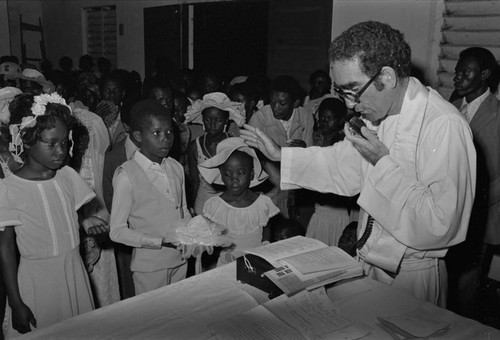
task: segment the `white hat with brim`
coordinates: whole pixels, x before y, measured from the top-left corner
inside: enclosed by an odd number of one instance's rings
[[[268,174],[264,171],[255,151],[245,143],[243,139],[239,137],[230,137],[220,142],[217,147],[217,151],[216,155],[199,164],[198,168],[201,174],[208,183],[215,184],[224,185],[219,169],[219,166],[225,163],[232,153],[237,150],[245,153],[249,155],[253,158],[254,178],[251,180],[250,187],[254,187],[262,183],[268,178]]]
[[[10,115],[9,106],[10,102],[18,95],[22,93],[22,91],[17,88],[13,87],[5,87],[0,89],[0,123],[4,124],[8,124],[10,119]]]
[[[55,87],[51,81],[46,80],[42,73],[41,74],[38,70],[27,68],[22,71],[21,77],[20,75],[19,79],[21,79],[35,82],[37,83],[44,88],[44,93],[49,93],[55,90]]]
[[[213,92],[203,96],[203,99],[197,100],[190,106],[189,106],[185,115],[186,123],[203,124],[202,112],[205,108],[214,107],[224,111],[229,111],[229,119],[235,122],[240,128],[245,122],[245,112],[244,105],[238,102],[234,102],[229,99],[226,94],[219,92]]]

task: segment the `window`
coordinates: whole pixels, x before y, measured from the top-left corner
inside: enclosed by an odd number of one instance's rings
[[[100,7],[84,8],[84,14],[85,18],[84,22],[85,26],[83,31],[85,36],[83,40],[84,42],[84,53],[88,54],[95,60],[100,57],[105,57],[110,60],[113,68],[117,68],[117,31],[116,6],[104,6]]]

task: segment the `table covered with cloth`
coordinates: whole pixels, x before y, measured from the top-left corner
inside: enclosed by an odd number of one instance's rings
[[[253,287],[236,281],[236,264],[234,262],[189,278],[171,285],[124,300],[119,302],[24,335],[20,339],[184,339],[217,339],[216,335],[206,326],[212,323],[245,312],[267,301],[267,295]],[[435,339],[500,339],[500,331],[433,305],[416,299],[391,287],[368,278],[361,278],[343,285],[327,288],[328,297],[333,301],[342,316],[365,324],[372,328],[370,334],[362,339],[394,339],[389,333],[380,327],[377,316],[384,315],[396,315],[421,307],[429,311],[441,320],[450,324],[450,329]]]

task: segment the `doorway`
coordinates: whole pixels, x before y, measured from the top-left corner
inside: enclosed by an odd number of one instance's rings
[[[179,70],[190,66],[190,56],[193,68],[198,71],[208,69],[219,72],[226,79],[230,79],[235,76],[263,73],[267,72],[268,26],[268,15],[269,1],[252,1],[250,2],[218,2],[163,6],[144,9],[145,58],[146,76],[150,75],[155,71],[158,60],[162,62],[162,67],[168,68],[170,74],[174,74]],[[192,26],[188,23],[192,17]],[[190,39],[193,44],[190,51]]]
[[[144,9],[144,33],[145,73],[147,78],[159,71],[158,68],[162,68],[165,73],[172,75],[179,70],[187,67],[188,42],[187,37],[188,9],[188,5],[170,5]]]

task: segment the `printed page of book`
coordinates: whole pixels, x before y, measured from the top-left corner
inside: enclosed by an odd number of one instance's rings
[[[343,280],[354,278],[363,275],[362,267],[357,267],[353,268],[344,269],[339,275],[334,276],[330,274],[326,274],[321,276],[314,279],[314,283],[307,286],[306,289],[308,290],[312,290],[325,285]]]
[[[301,236],[297,236],[283,240],[263,246],[249,250],[246,250],[245,253],[256,255],[264,259],[274,266],[277,267],[281,266],[279,260],[283,258],[319,249],[329,247],[325,244],[318,240]]]
[[[269,271],[263,274],[267,277],[283,291],[287,296],[291,296],[311,286],[319,284],[321,286],[341,279],[341,275],[345,274],[346,270],[334,271],[329,271],[322,275],[317,275],[309,274],[307,278],[305,278],[294,268],[286,265]]]
[[[360,265],[353,268],[325,271],[302,275],[294,266],[284,265],[274,269],[264,273],[264,275],[270,279],[277,286],[288,296],[291,296],[305,289],[309,289],[310,290],[331,283],[350,278],[362,275],[362,269]]]
[[[280,319],[291,325],[308,339],[322,340],[323,339],[357,339],[366,335],[371,331],[370,327],[352,321],[339,314],[333,303],[329,299],[323,287],[310,292],[303,292],[297,295],[292,298],[288,298],[283,295],[266,303],[264,306]]]
[[[246,312],[209,325],[209,327],[216,335],[219,340],[232,340],[236,339],[241,340],[270,339],[268,340],[306,340],[306,338],[300,334],[293,328],[281,320],[261,305],[254,308]]]
[[[319,249],[280,259],[279,262],[283,264],[287,264],[294,267],[303,274],[308,274],[328,270],[335,270],[350,268],[360,266],[358,262],[343,250],[334,246]]]

